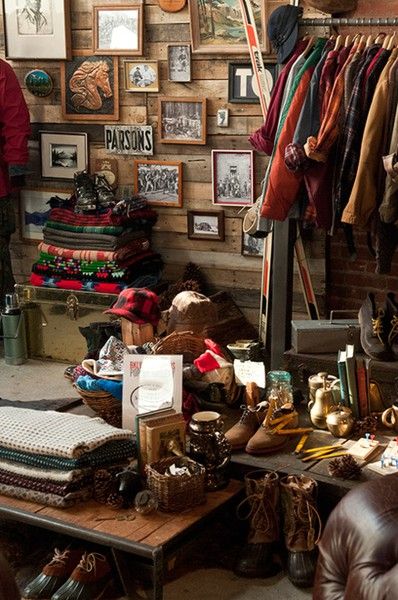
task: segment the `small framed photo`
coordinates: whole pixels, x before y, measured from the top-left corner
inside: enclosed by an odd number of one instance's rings
[[[252,150],[212,150],[212,177],[213,199],[213,204],[236,206],[243,206],[252,205],[254,201],[254,154]]]
[[[47,59],[62,60],[69,59],[71,55],[70,0],[3,0],[3,12],[5,35],[6,58],[14,60],[28,60]]]
[[[188,211],[187,215],[188,219],[188,239],[199,239],[224,241],[225,237],[224,215],[224,211]]]
[[[263,255],[264,242],[264,238],[256,238],[242,231],[242,255],[250,257],[262,257]]]
[[[86,133],[75,133],[44,131],[39,131],[41,166],[41,177],[49,179],[73,179],[75,172],[87,169],[88,161],[88,137]]]
[[[191,82],[191,52],[190,45],[186,44],[171,44],[167,46],[168,77],[169,81],[180,82]]]
[[[228,90],[228,101],[231,103],[259,103],[258,87],[251,63],[229,63]],[[276,63],[265,63],[265,75],[271,91],[277,76],[277,69],[278,67]]]
[[[195,144],[202,145],[206,144],[206,98],[165,97],[159,98],[158,112],[159,132],[160,142],[174,144]]]
[[[124,78],[126,91],[133,92],[159,92],[159,76],[158,61],[155,60],[151,61],[146,61],[126,60],[124,63]]]
[[[229,123],[229,109],[227,108],[222,108],[217,111],[217,126],[220,127],[228,127]]]
[[[133,4],[93,6],[93,50],[95,54],[106,55],[122,55],[141,56],[143,53],[143,9],[142,4]]]
[[[50,209],[49,201],[51,197],[56,195],[66,200],[70,197],[72,192],[67,190],[29,189],[25,188],[20,191],[20,211],[21,239],[26,242],[33,242],[37,244],[37,241],[43,240],[43,227],[48,218]]]
[[[74,51],[72,60],[61,63],[61,82],[60,80],[62,115],[64,120],[94,120],[99,121],[118,120],[119,116],[118,58],[109,56],[93,56],[91,52],[87,50]]]
[[[182,207],[182,162],[164,162],[156,161],[134,160],[134,179],[135,191],[147,200],[149,204],[154,205],[170,207]]]

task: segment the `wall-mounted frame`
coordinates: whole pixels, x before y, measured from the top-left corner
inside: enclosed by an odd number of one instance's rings
[[[231,103],[259,103],[258,89],[256,80],[251,63],[235,63],[229,63],[228,86],[228,101]],[[269,89],[271,90],[277,77],[278,64],[274,63],[265,63],[265,75],[269,85]]]
[[[221,54],[248,54],[248,49],[239,0],[228,0],[228,2],[220,2],[197,0],[189,0],[191,32],[192,48],[193,52]],[[269,53],[268,39],[265,30],[267,11],[266,1],[252,3],[254,11],[260,43],[264,52]]]
[[[39,133],[41,165],[41,177],[48,179],[74,179],[74,172],[87,169],[88,163],[88,137],[86,133],[80,132],[73,133],[65,132],[41,131]]]
[[[123,64],[125,90],[129,92],[159,92],[159,72],[158,61],[154,60],[147,61],[127,60]]]
[[[181,83],[191,82],[192,75],[191,74],[191,49],[189,44],[168,44],[167,49],[168,80]]]
[[[143,52],[143,4],[124,4],[117,5],[99,5],[93,6],[93,50],[95,54],[106,55],[142,56]]]
[[[51,197],[56,195],[63,199],[68,199],[72,192],[67,190],[31,189],[25,188],[20,191],[19,197],[20,211],[20,233],[22,241],[37,244],[37,241],[43,240],[43,227],[49,216],[50,206],[48,203]]]
[[[38,59],[53,60],[63,60],[71,58],[70,0],[41,0],[41,2],[34,2],[26,0],[3,0],[3,16],[5,35],[6,58],[14,60],[34,60]]]
[[[134,186],[135,192],[146,199],[150,205],[154,205],[168,207],[182,207],[182,162],[172,162],[149,160],[134,160]]]
[[[225,237],[224,211],[188,211],[187,215],[188,225],[188,239],[224,241]]]
[[[160,97],[158,107],[159,141],[163,143],[176,144],[195,144],[202,145],[206,144],[206,98],[188,97]]]
[[[241,254],[244,256],[261,258],[263,256],[264,242],[264,238],[257,238],[250,235],[242,231],[242,239]]]
[[[212,150],[212,178],[213,204],[235,206],[245,206],[252,205],[254,201],[254,154],[252,150]]]
[[[61,95],[62,115],[64,120],[90,120],[101,121],[118,120],[119,114],[118,58],[109,56],[93,56],[91,51],[74,51],[71,61],[61,63]]]

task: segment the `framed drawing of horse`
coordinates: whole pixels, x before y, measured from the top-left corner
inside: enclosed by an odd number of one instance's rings
[[[90,50],[73,52],[72,60],[61,63],[61,99],[63,119],[74,121],[118,121],[119,115],[118,57],[93,55]]]

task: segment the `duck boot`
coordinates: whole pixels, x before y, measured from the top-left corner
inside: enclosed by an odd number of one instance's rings
[[[115,194],[113,189],[104,175],[95,174],[95,187],[97,195],[97,199],[99,208],[109,208],[115,204]]]
[[[51,561],[44,566],[40,574],[29,583],[22,592],[22,600],[50,600],[54,592],[63,585],[79,562],[82,554],[81,550],[76,550],[66,549],[62,552],[55,548]]]
[[[247,443],[257,430],[265,417],[265,411],[263,406],[259,401],[259,387],[254,383],[250,383],[246,386],[245,393],[245,403],[240,407],[244,410],[239,421],[226,432],[225,436],[230,443],[232,450],[244,449]]]
[[[51,600],[108,600],[111,596],[111,590],[113,587],[113,582],[110,564],[104,555],[96,552],[85,552],[81,558],[79,563],[70,575],[66,582],[51,596]]]
[[[358,316],[360,327],[360,335],[362,348],[367,355],[377,360],[386,361],[390,361],[394,360],[394,356],[388,342],[388,326],[386,314],[384,309],[376,307],[375,299],[373,293],[368,293],[367,297],[363,303],[359,311]]]
[[[245,478],[246,497],[238,508],[238,513],[243,505],[248,504],[249,510],[247,519],[250,519],[250,528],[247,542],[235,567],[236,574],[245,577],[271,577],[280,571],[281,567],[279,556],[279,529],[280,517],[279,494],[279,477],[277,473],[263,470],[258,470],[248,473]]]
[[[94,211],[97,209],[97,197],[93,179],[86,170],[74,173],[74,179],[76,200],[75,211],[77,213],[82,213]]]
[[[396,360],[398,359],[398,304],[396,301],[394,293],[390,292],[386,296],[386,314],[388,333],[388,343]]]
[[[298,476],[288,475],[280,480],[282,512],[285,544],[288,552],[287,559],[287,572],[290,580],[296,587],[309,587],[313,585],[317,556],[316,545],[321,533],[321,522],[316,506],[317,483],[312,479],[303,475]]]
[[[266,423],[266,420],[264,419],[257,431],[249,440],[246,446],[245,451],[250,454],[257,455],[266,454],[277,451],[283,447],[287,442],[290,436],[280,434],[276,432],[272,425]],[[291,410],[291,419],[286,424],[286,428],[292,429],[297,427],[298,423],[298,414],[295,410]],[[285,411],[284,416],[289,415]]]

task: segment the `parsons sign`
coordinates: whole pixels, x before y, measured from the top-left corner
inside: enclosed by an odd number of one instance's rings
[[[152,126],[147,125],[143,126],[116,125],[114,126],[104,126],[105,140],[105,147],[108,152],[119,154],[142,155],[153,155],[153,133]]]

